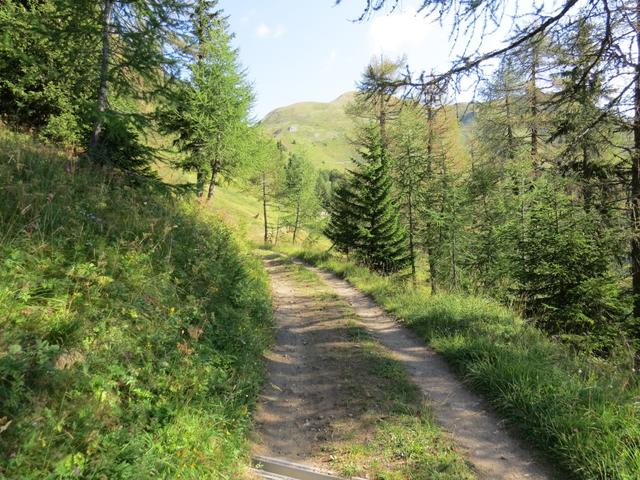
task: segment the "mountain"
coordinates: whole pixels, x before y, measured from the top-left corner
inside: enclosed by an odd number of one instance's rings
[[[302,102],[275,109],[264,117],[261,123],[267,132],[282,142],[287,150],[294,153],[304,153],[318,170],[343,170],[351,164],[351,160],[356,154],[356,149],[349,140],[353,137],[354,120],[345,113],[345,107],[354,100],[356,92],[348,92],[329,102]],[[459,119],[459,128],[451,140],[462,150],[475,125],[475,112],[472,105],[466,103],[448,104],[444,109],[446,115]],[[458,153],[456,157],[456,167],[461,170],[467,163],[466,155]]]
[[[353,130],[353,121],[345,114],[345,108],[354,98],[356,92],[348,92],[329,102],[302,102],[279,108],[269,113],[262,121],[265,130],[283,143],[287,150],[296,153],[305,153],[316,168],[323,170],[337,169],[342,170],[350,163],[350,159],[355,155],[355,148],[350,144],[349,137]]]

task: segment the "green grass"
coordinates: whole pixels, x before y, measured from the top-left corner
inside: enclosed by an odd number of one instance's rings
[[[354,98],[354,92],[349,92],[330,102],[303,102],[280,108],[268,114],[262,122],[265,130],[280,140],[289,151],[306,154],[317,169],[326,170],[336,169],[343,170],[350,165],[350,160],[355,154],[355,149],[348,137],[353,136],[354,122],[345,112],[344,107]],[[292,126],[296,131],[288,131]]]
[[[115,172],[75,166],[61,153],[5,131],[0,134],[0,283],[0,478],[21,479],[74,478],[198,478],[235,479],[246,462],[246,432],[250,426],[250,416],[262,377],[261,354],[270,340],[271,310],[265,271],[217,216],[187,202],[172,198],[144,185],[134,185]]]
[[[445,294],[430,296],[426,288],[414,291],[397,279],[380,277],[359,266],[321,252],[298,251],[292,253],[307,261],[330,270],[347,279],[415,331],[444,356],[470,386],[485,396],[499,413],[525,438],[545,452],[565,473],[566,478],[589,479],[637,479],[640,474],[640,388],[637,375],[628,362],[611,360],[607,361],[573,353],[566,347],[552,340],[494,301],[475,297]]]
[[[476,478],[472,468],[464,459],[461,453],[455,449],[454,444],[436,423],[430,408],[425,402],[419,388],[411,382],[403,366],[389,355],[389,351],[371,338],[363,327],[353,322],[349,329],[349,337],[355,348],[350,364],[361,367],[354,370],[354,394],[360,399],[361,407],[366,413],[358,420],[368,431],[366,436],[338,442],[330,449],[336,469],[344,475],[357,476],[382,480],[468,480]]]

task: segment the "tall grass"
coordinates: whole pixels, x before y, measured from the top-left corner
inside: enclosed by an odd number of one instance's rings
[[[270,337],[270,301],[264,272],[220,221],[193,206],[109,172],[86,167],[73,169],[65,155],[6,132],[0,132],[0,356],[0,478],[30,479],[55,478],[237,478],[245,450],[245,433],[262,374],[260,356]]]
[[[478,297],[445,294],[430,296],[426,289],[413,290],[398,279],[381,277],[343,259],[319,252],[299,251],[292,253],[305,260],[335,272],[375,299],[378,303],[425,339],[432,347],[443,355],[467,383],[486,398],[493,406],[522,436],[545,452],[565,472],[561,478],[630,480],[640,478],[640,385],[630,363],[622,361],[604,360],[574,353],[567,347],[551,339],[496,302]]]

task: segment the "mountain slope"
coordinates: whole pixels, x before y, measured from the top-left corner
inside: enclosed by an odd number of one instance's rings
[[[113,170],[79,163],[60,150],[34,142],[29,136],[13,133],[0,126],[0,379],[0,479],[75,478],[241,478],[251,411],[261,383],[261,356],[271,337],[271,305],[264,271],[229,228],[219,218],[186,197],[174,198],[148,184]]]
[[[354,100],[356,92],[348,92],[329,102],[302,102],[275,109],[261,121],[266,131],[282,143],[288,151],[295,153],[304,153],[318,170],[343,170],[349,166],[352,158],[356,155],[356,149],[351,142],[355,125],[354,120],[346,114],[345,107]],[[464,145],[475,124],[475,111],[464,103],[446,105],[443,115],[459,119],[459,129],[450,140],[456,145]],[[457,158],[456,167],[461,170],[467,164],[465,159]]]
[[[355,149],[350,143],[349,138],[353,130],[353,122],[345,112],[345,106],[353,100],[355,92],[348,92],[329,103],[317,102],[303,102],[276,109],[268,114],[262,122],[265,130],[283,143],[287,150],[296,153],[305,153],[316,168],[325,170],[336,169],[342,170],[347,166],[355,153]]]

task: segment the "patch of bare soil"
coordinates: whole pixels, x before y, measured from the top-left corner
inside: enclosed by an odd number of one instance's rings
[[[536,457],[535,453],[511,436],[502,423],[487,407],[483,401],[460,382],[442,358],[425,345],[423,341],[380,309],[375,302],[347,282],[328,272],[312,267],[307,267],[314,272],[343,299],[348,301],[367,328],[379,342],[393,352],[393,356],[404,365],[411,378],[431,404],[438,423],[451,433],[455,442],[465,456],[475,467],[480,477],[493,480],[517,480],[521,479],[542,480],[556,478],[553,472]]]
[[[349,368],[340,354],[345,348],[348,341],[345,336],[343,303],[339,300],[310,289],[294,278],[281,257],[268,255],[264,261],[270,275],[276,307],[275,312],[277,327],[274,346],[266,358],[268,377],[260,398],[255,417],[255,432],[254,453],[265,456],[285,458],[294,461],[318,464],[311,458],[317,455],[320,446],[333,438],[331,425],[332,421],[348,417],[350,413],[348,389],[344,382],[345,370]]]
[[[402,366],[390,357],[390,353],[370,337],[347,302],[339,297],[313,273],[276,255],[263,256],[270,277],[276,306],[275,313],[277,328],[275,345],[266,357],[268,376],[256,410],[253,453],[261,456],[274,457],[336,471],[345,475],[369,478],[465,480],[475,478],[473,470],[454,447],[453,442],[433,424],[431,412],[418,388],[412,384]]]

